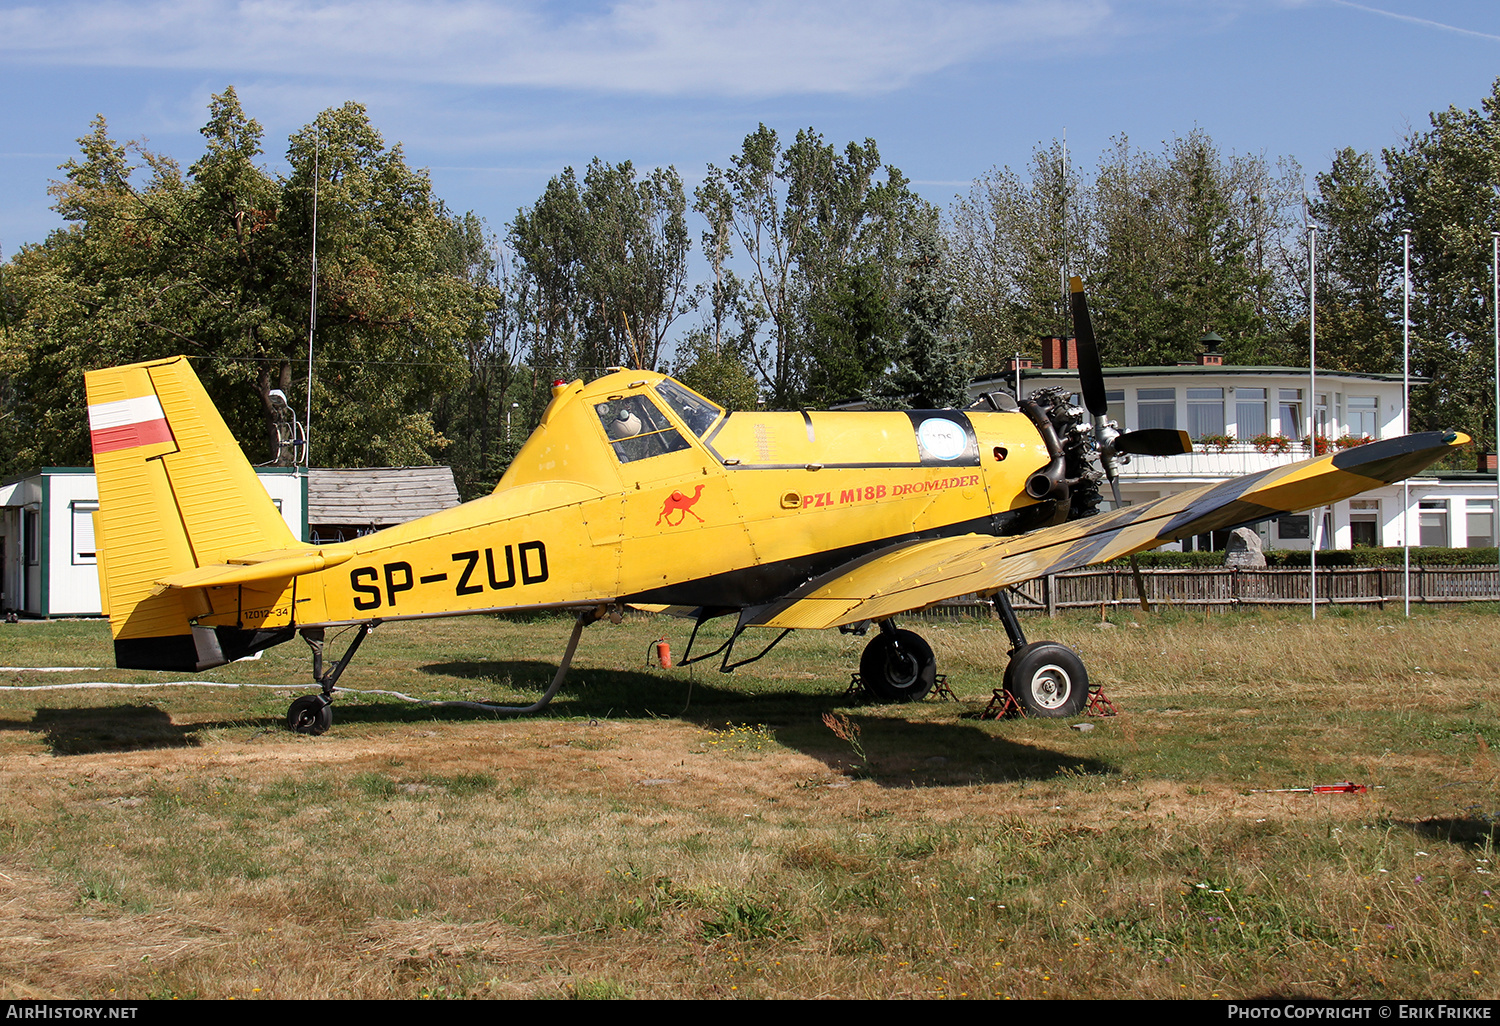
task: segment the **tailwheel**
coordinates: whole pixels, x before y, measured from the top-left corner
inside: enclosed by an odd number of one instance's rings
[[[936,679],[936,660],[930,645],[916,633],[905,629],[887,628],[882,624],[882,630],[865,648],[860,661],[861,681],[866,691],[878,699],[889,702],[904,702],[919,701],[931,691]]]
[[[1025,645],[1012,653],[1005,674],[1005,689],[1014,697],[1028,716],[1058,718],[1075,716],[1086,706],[1089,690],[1087,672],[1079,655],[1067,646],[1054,642],[1040,641]]]
[[[322,695],[312,695],[298,698],[290,705],[286,720],[288,729],[297,733],[313,735],[323,735],[332,725],[332,705],[330,699]]]

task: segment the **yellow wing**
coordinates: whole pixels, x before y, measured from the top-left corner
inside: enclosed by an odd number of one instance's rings
[[[972,535],[906,543],[851,563],[802,587],[793,596],[746,616],[746,624],[783,628],[825,628],[890,616],[964,594],[990,592],[1015,583],[1123,556],[1181,538],[1255,522],[1333,502],[1413,475],[1442,457],[1450,447],[1468,443],[1467,435],[1432,432],[1367,444],[1330,455],[1186,491],[1145,503],[1013,537]]]

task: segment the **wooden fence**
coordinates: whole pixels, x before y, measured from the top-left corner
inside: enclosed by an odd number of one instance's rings
[[[1303,568],[1247,569],[1228,568],[1142,569],[1149,600],[1155,605],[1192,609],[1310,604],[1310,571]],[[1052,614],[1063,609],[1135,606],[1139,600],[1130,568],[1092,567],[1029,581],[1011,590],[1014,609]],[[1359,605],[1380,608],[1405,604],[1403,568],[1330,567],[1317,569],[1318,605]],[[1500,602],[1500,570],[1495,567],[1411,567],[1411,603]],[[928,612],[940,615],[984,614],[990,610],[989,604],[970,595],[934,605]]]

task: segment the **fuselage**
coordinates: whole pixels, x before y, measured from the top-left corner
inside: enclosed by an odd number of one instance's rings
[[[258,594],[252,589],[212,589],[213,613],[196,621],[208,625],[272,628],[620,601],[726,611],[771,602],[825,571],[910,539],[970,533],[1017,533],[1058,519],[1056,504],[1027,497],[1024,482],[1050,460],[1046,445],[1027,417],[1019,413],[963,411],[726,413],[666,376],[628,370],[558,388],[545,416],[492,495],[330,548],[351,554],[341,564]]]

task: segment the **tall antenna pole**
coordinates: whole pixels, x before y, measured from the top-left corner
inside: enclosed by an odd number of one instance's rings
[[[1492,542],[1500,542],[1500,497],[1500,232],[1492,232],[1492,312],[1494,327],[1495,379],[1495,412],[1497,467],[1496,505],[1492,514],[1491,535]],[[1500,597],[1500,576],[1497,576],[1497,597]],[[1500,564],[1497,564],[1497,575],[1500,575]]]
[[[1059,172],[1062,198],[1060,280],[1060,290],[1063,308],[1063,345],[1066,347],[1069,330],[1068,322],[1071,309],[1071,296],[1069,287],[1068,258],[1067,211],[1068,189],[1068,166],[1066,129],[1064,125],[1062,140],[1062,165]]]
[[[1410,324],[1409,308],[1410,302],[1410,230],[1403,230],[1403,412],[1402,435],[1410,434],[1410,413],[1409,404],[1410,382],[1409,352]],[[1405,615],[1410,618],[1410,485],[1409,478],[1403,480],[1403,508],[1402,533],[1404,556],[1404,577]]]
[[[1309,278],[1309,315],[1310,367],[1308,406],[1310,427],[1308,442],[1313,454],[1317,455],[1316,382],[1316,281],[1315,277],[1316,257],[1316,225],[1308,228]],[[1316,554],[1320,538],[1323,518],[1323,507],[1319,507],[1311,513],[1313,523],[1310,532],[1310,596],[1311,618],[1316,620],[1317,604]]]
[[[317,302],[317,236],[318,198],[320,171],[320,126],[315,119],[315,143],[314,158],[310,306],[308,341],[306,415],[304,426],[304,443],[303,448],[304,466],[310,467],[310,436],[313,396],[313,375],[314,369],[313,352]]]

